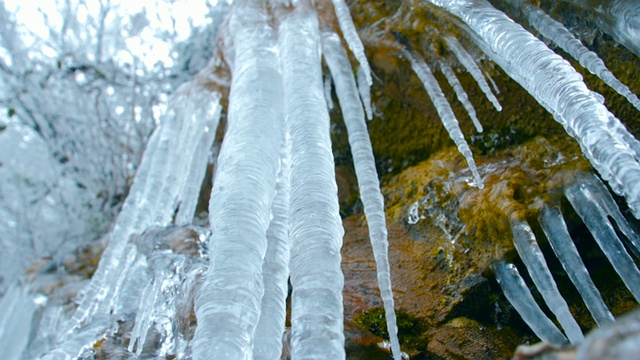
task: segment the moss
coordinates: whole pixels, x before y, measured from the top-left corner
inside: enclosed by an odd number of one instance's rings
[[[402,309],[396,309],[396,313],[398,330],[398,335],[400,343],[403,349],[425,350],[428,343],[425,334],[427,330],[427,323],[422,319]],[[354,322],[376,335],[386,339],[389,338],[384,308],[380,307],[374,307],[360,314],[353,319]]]

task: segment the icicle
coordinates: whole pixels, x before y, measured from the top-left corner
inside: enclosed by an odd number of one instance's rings
[[[461,131],[457,120],[446,98],[438,84],[429,67],[420,56],[413,51],[402,46],[402,51],[405,57],[411,62],[412,68],[425,87],[439,115],[444,126],[460,152],[464,156],[473,175],[474,179],[475,185],[482,189],[484,185],[476,167],[472,153]]]
[[[337,16],[340,28],[341,31],[345,40],[359,63],[369,88],[372,84],[372,79],[370,67],[367,60],[364,47],[358,34],[352,19],[349,9],[344,0],[332,0],[336,16]]]
[[[254,359],[279,359],[282,352],[282,341],[285,328],[286,308],[286,300],[288,293],[289,263],[290,257],[289,223],[290,177],[290,166],[291,156],[289,142],[285,140],[281,153],[281,164],[276,186],[276,194],[271,208],[272,219],[267,232],[267,238],[268,244],[263,266],[263,274],[265,291],[262,301],[262,312],[254,336],[254,345],[253,349]]]
[[[613,227],[609,221],[606,214],[597,204],[598,197],[594,196],[591,191],[591,187],[588,182],[579,181],[565,190],[565,194],[568,199],[589,230],[600,247],[637,301],[640,301],[640,273],[633,260],[618,237]]]
[[[270,208],[275,191],[280,149],[283,137],[282,84],[274,31],[269,25],[264,4],[236,3],[229,20],[233,46],[232,79],[228,111],[228,128],[218,159],[218,167],[211,196],[209,217],[212,233],[209,243],[210,267],[195,299],[195,310],[198,322],[192,345],[194,359],[222,358],[227,359],[247,359],[252,357],[253,334],[259,319],[263,289],[262,263],[267,247],[266,231],[269,224]]]
[[[77,329],[86,324],[98,313],[107,313],[117,285],[119,276],[122,272],[121,265],[121,259],[125,257],[125,249],[130,236],[149,225],[149,214],[155,214],[155,208],[157,196],[154,192],[161,187],[163,180],[160,170],[168,157],[170,133],[174,131],[170,122],[163,122],[154,132],[151,136],[129,194],[117,219],[115,226],[110,235],[110,241],[101,258],[98,268],[92,277],[91,282],[83,292],[83,297],[75,313],[67,325],[66,331],[61,332],[60,339],[70,346],[80,341],[73,342],[67,341],[66,337],[77,332]],[[88,334],[93,332],[82,332]]]
[[[8,288],[0,302],[0,350],[3,358],[10,359],[20,359],[30,337],[32,321],[36,308],[35,304],[29,293],[29,286],[15,283]]]
[[[324,77],[324,92],[328,110],[333,110],[334,106],[334,105],[331,94],[332,87],[332,83],[331,76],[328,76]]]
[[[373,120],[373,112],[371,103],[370,86],[366,83],[367,79],[362,67],[359,67],[357,71],[357,85],[358,89],[366,114],[368,120]]]
[[[455,37],[445,36],[444,39],[448,45],[450,50],[455,54],[457,58],[475,80],[487,98],[493,105],[497,111],[501,111],[502,107],[490,88],[483,75],[482,72],[472,57],[457,40]]]
[[[585,68],[593,74],[597,75],[604,82],[629,101],[635,107],[640,110],[640,99],[625,85],[618,80],[611,72],[597,54],[591,51],[578,39],[561,24],[550,17],[540,9],[529,2],[525,2],[522,7],[528,18],[530,24],[546,38],[551,40],[580,63]]]
[[[378,280],[387,320],[387,327],[390,338],[392,352],[396,360],[401,360],[400,346],[397,336],[397,329],[388,255],[388,245],[383,196],[380,191],[380,186],[376,169],[374,156],[365,121],[362,107],[358,98],[357,88],[347,54],[341,44],[339,36],[332,32],[324,31],[322,35],[324,56],[335,82],[336,90],[348,132],[350,145],[361,196],[369,229],[371,243],[376,261]]]
[[[483,130],[482,126],[477,117],[476,112],[472,104],[469,99],[467,94],[462,85],[456,76],[453,70],[444,62],[440,64],[440,67],[447,80],[454,90],[458,99],[465,109],[469,115],[477,131],[481,133]]]
[[[533,233],[526,221],[517,220],[513,220],[511,224],[511,229],[513,234],[515,247],[536,286],[549,308],[554,314],[562,326],[567,336],[572,344],[576,344],[583,341],[584,337],[580,328],[570,312],[566,301],[562,298]]]
[[[488,80],[495,94],[500,94],[500,92],[499,88],[491,76],[488,72],[483,72],[483,73]]]
[[[498,282],[505,296],[520,315],[525,322],[540,339],[549,343],[559,345],[564,345],[568,343],[566,338],[546,315],[535,301],[529,289],[520,275],[516,267],[512,264],[508,264],[503,261],[498,261],[492,265]]]
[[[575,180],[583,184],[584,191],[588,192],[590,197],[597,206],[609,217],[613,218],[621,232],[629,239],[630,248],[639,259],[640,257],[640,238],[636,232],[631,226],[620,211],[615,201],[604,184],[593,174],[580,174]]]
[[[540,223],[545,234],[555,253],[569,277],[576,287],[597,324],[601,326],[609,322],[616,321],[607,307],[594,283],[591,279],[587,270],[570,236],[560,210],[554,207],[551,208],[545,205],[542,210],[540,216]]]
[[[586,157],[617,193],[625,197],[636,218],[640,218],[640,165],[627,144],[618,136],[612,134],[612,116],[608,111],[589,90],[582,81],[582,77],[573,69],[569,63],[550,50],[540,41],[484,0],[428,0],[433,4],[443,7],[462,19],[470,27],[478,45],[504,69],[512,78],[518,82],[565,127],[566,131],[579,142]]]
[[[290,234],[292,243],[290,268],[293,291],[292,298],[292,333],[291,344],[292,358],[326,358],[337,359],[345,357],[343,325],[342,291],[344,280],[340,265],[343,230],[339,212],[334,164],[331,148],[329,117],[323,96],[319,47],[319,34],[317,16],[307,2],[301,2],[291,14],[280,23],[280,45],[286,102],[285,110],[290,137],[292,158],[291,171]]]
[[[221,107],[219,104],[219,94],[214,94],[210,104],[207,100],[197,105],[205,109],[204,114],[197,113],[196,116],[200,116],[206,120],[202,122],[202,127],[197,127],[201,132],[190,166],[188,168],[188,176],[185,180],[184,190],[182,191],[180,207],[176,217],[176,225],[183,225],[191,223],[193,219],[199,197],[201,187],[207,168],[207,163],[209,156],[211,147],[215,138],[221,111]]]
[[[147,284],[142,293],[140,298],[140,302],[137,313],[136,312],[135,324],[131,332],[130,340],[128,350],[132,352],[137,343],[136,351],[136,355],[140,356],[146,339],[151,322],[156,300],[161,289],[162,284],[161,279],[154,278],[151,283]]]

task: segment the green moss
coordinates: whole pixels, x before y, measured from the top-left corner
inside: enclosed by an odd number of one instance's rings
[[[399,340],[402,347],[417,350],[426,349],[428,342],[424,333],[428,330],[426,322],[422,319],[402,309],[396,309],[396,312]],[[375,307],[358,315],[353,321],[364,328],[376,335],[388,339],[389,337],[384,308],[380,307]]]

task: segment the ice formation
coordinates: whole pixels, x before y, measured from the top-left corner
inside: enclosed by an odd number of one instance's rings
[[[624,196],[636,217],[640,219],[640,184],[636,179],[640,178],[640,165],[634,152],[618,132],[620,128],[624,128],[582,81],[582,77],[563,59],[552,51],[543,43],[484,0],[428,0],[433,4],[444,8],[464,21],[477,36],[478,45],[514,79],[536,98],[539,103],[545,107],[566,130],[568,134],[579,142],[585,155],[593,166],[612,187],[615,192]]]
[[[466,51],[456,38],[448,36],[444,38],[450,49],[456,56],[462,65],[463,65],[476,81],[479,86],[487,98],[492,104],[496,110],[501,111],[502,107],[497,99],[491,90],[482,73],[472,56]]]
[[[483,188],[483,184],[482,179],[477,169],[473,155],[460,129],[458,121],[438,83],[431,70],[424,60],[413,50],[403,47],[402,52],[405,57],[410,61],[412,68],[425,87],[437,111],[444,126],[460,152],[465,158],[472,173],[476,187]]]
[[[499,261],[492,266],[496,273],[496,277],[506,297],[537,336],[541,339],[550,343],[560,345],[567,344],[567,339],[558,329],[554,324],[545,314],[536,302],[527,286],[518,271],[515,265],[507,263],[503,261]]]
[[[604,302],[598,290],[592,280],[571,238],[563,217],[558,208],[545,206],[542,210],[540,216],[540,224],[555,253],[569,277],[574,284],[581,295],[587,307],[590,311],[595,321],[601,326],[607,323],[615,320],[611,313]]]
[[[551,40],[575,59],[585,68],[597,76],[623,96],[638,109],[640,110],[640,99],[625,85],[618,80],[605,65],[595,52],[591,51],[576,37],[560,23],[556,21],[530,2],[521,0],[511,0],[517,3],[522,3],[521,5],[528,18],[530,24],[546,38]]]
[[[282,78],[278,53],[276,49],[277,35],[268,22],[266,8],[256,3],[244,7],[242,12],[233,12],[229,20],[230,32],[233,37],[232,81],[229,102],[228,129],[218,159],[218,165],[209,208],[209,216],[212,233],[210,244],[210,266],[195,300],[195,310],[199,323],[192,343],[194,359],[208,359],[212,354],[229,359],[248,359],[252,357],[252,337],[260,316],[264,285],[262,264],[267,248],[266,231],[269,225],[271,204],[275,194],[275,188],[283,137],[283,117]]]
[[[526,222],[521,220],[512,220],[511,227],[516,249],[532,278],[536,286],[549,308],[555,315],[558,321],[562,326],[569,340],[573,345],[584,341],[584,336],[579,326],[570,311],[566,302],[560,293],[553,277],[548,267],[545,259],[538,245],[532,230]]]
[[[191,226],[221,114],[221,95],[202,82],[203,75],[177,89],[163,118],[151,136],[124,205],[105,241],[109,243],[91,280],[71,282],[60,287],[50,298],[32,295],[32,285],[18,279],[9,283],[0,302],[0,349],[5,357],[55,359],[87,356],[117,330],[123,318],[131,323],[130,340],[120,351],[139,356],[190,358],[275,359],[282,353],[290,278],[291,292],[291,358],[345,358],[342,293],[344,278],[340,267],[343,230],[339,212],[328,112],[333,106],[331,77],[322,77],[322,53],[331,73],[347,130],[377,268],[377,275],[394,359],[401,357],[395,318],[384,204],[365,120],[373,117],[371,98],[372,73],[362,44],[345,0],[332,1],[342,36],[360,65],[355,76],[339,35],[331,31],[309,0],[236,1],[223,27],[222,51],[231,71],[226,133],[217,159],[209,210],[209,229]],[[601,96],[589,90],[575,70],[545,45],[483,0],[428,0],[463,20],[471,30],[471,37],[483,51],[534,96],[579,143],[593,165],[616,192],[625,196],[636,218],[640,216],[640,144],[605,107]],[[584,338],[557,286],[528,223],[516,218],[511,223],[515,247],[540,294],[563,328],[564,335],[542,311],[515,266],[500,259],[492,266],[505,295],[539,338],[555,344],[580,343]],[[631,255],[640,256],[640,239],[598,177],[581,175],[564,193],[636,299],[640,301],[640,273]],[[598,324],[614,321],[573,244],[559,208],[546,204],[541,211],[539,222],[557,256]],[[467,161],[477,187],[484,187],[473,156],[448,102],[427,62],[405,43],[402,52],[425,87],[447,131]],[[638,99],[564,28],[532,5],[525,4],[531,23],[638,106]],[[633,50],[637,43],[637,7],[632,0],[618,0],[598,10],[603,24]],[[477,63],[456,38],[445,34],[444,41],[496,109],[502,109]],[[478,130],[483,131],[471,102],[451,66],[443,62],[439,67]],[[415,202],[410,224],[422,220]],[[177,232],[193,246],[174,244]],[[70,312],[66,304],[79,301],[78,308]],[[198,326],[190,317],[193,303]],[[498,87],[487,74],[495,93]]]
[[[342,47],[340,40],[337,34],[325,31],[322,35],[323,53],[336,85],[336,90],[347,128],[357,177],[369,229],[371,241],[377,266],[378,281],[385,309],[387,324],[387,329],[390,336],[392,352],[396,360],[400,360],[401,353],[398,339],[393,294],[391,284],[391,275],[388,254],[388,245],[383,196],[381,192],[370,139],[364,118],[364,114],[357,96],[357,88],[354,80],[346,51]]]
[[[345,358],[344,346],[342,297],[343,275],[340,267],[343,230],[340,218],[329,129],[329,116],[323,97],[321,74],[320,36],[316,11],[307,3],[303,2],[280,23],[280,41],[284,84],[285,104],[288,132],[291,139],[291,193],[289,229],[291,240],[291,260],[290,264],[291,282],[293,288],[291,316],[292,327],[291,344],[293,358]]]
[[[442,72],[445,76],[447,80],[454,90],[459,101],[460,101],[472,120],[472,121],[478,132],[484,131],[480,122],[477,117],[477,115],[472,103],[471,103],[467,94],[451,67],[445,63],[441,63],[440,68]]]

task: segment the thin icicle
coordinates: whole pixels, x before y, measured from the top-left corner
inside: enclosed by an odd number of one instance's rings
[[[579,181],[565,190],[565,194],[570,202],[589,230],[600,247],[637,301],[640,301],[640,272],[633,260],[618,237],[612,225],[607,218],[607,213],[600,208],[596,202],[598,198],[593,196],[590,187],[589,183]]]
[[[576,139],[593,166],[611,186],[615,192],[625,197],[636,218],[640,218],[640,167],[636,155],[619,135],[614,134],[619,122],[589,90],[582,81],[582,77],[572,68],[570,64],[552,51],[543,43],[484,0],[428,0],[434,4],[444,8],[462,19],[471,29],[471,35],[476,37],[476,43],[515,80],[519,83],[564,126],[568,134]]]
[[[621,232],[624,234],[629,241],[630,248],[640,260],[640,237],[624,217],[613,198],[606,187],[595,174],[580,174],[576,181],[581,182],[585,192],[588,192],[589,196],[598,207],[609,217],[613,218]]]
[[[262,300],[262,309],[260,319],[255,330],[253,351],[254,359],[262,359],[267,360],[280,358],[282,351],[282,341],[285,328],[286,308],[286,300],[288,292],[289,265],[290,255],[289,223],[290,177],[290,168],[291,156],[289,142],[285,140],[281,153],[281,164],[276,186],[276,194],[271,208],[272,219],[267,232],[268,245],[263,265],[263,274],[265,291]]]
[[[528,18],[530,24],[543,36],[552,41],[575,59],[585,68],[593,74],[597,75],[600,79],[629,101],[635,107],[640,110],[640,99],[624,84],[617,79],[595,52],[590,51],[587,47],[561,24],[549,16],[536,6],[528,2],[523,2],[522,7]]]
[[[505,296],[520,315],[525,322],[540,339],[549,343],[559,345],[564,345],[568,343],[566,338],[546,315],[535,301],[529,289],[520,275],[515,265],[506,263],[501,260],[493,264],[497,280]]]
[[[334,106],[331,93],[332,87],[332,81],[331,76],[328,75],[324,77],[324,92],[327,105],[328,110],[333,110]]]
[[[388,254],[388,245],[383,196],[382,196],[372,148],[364,117],[364,113],[358,97],[358,90],[353,77],[353,72],[346,52],[342,46],[338,35],[332,32],[325,31],[322,35],[324,56],[335,82],[336,90],[347,129],[356,173],[365,214],[367,218],[371,242],[377,267],[377,277],[385,310],[393,357],[397,360],[401,360],[401,352],[398,338]]]
[[[545,205],[542,210],[540,216],[540,223],[545,234],[555,253],[572,282],[573,282],[597,324],[601,326],[609,322],[616,321],[604,302],[598,290],[592,280],[571,238],[566,226],[565,222],[559,209],[555,207],[549,207]]]
[[[188,168],[189,173],[185,181],[184,189],[182,192],[180,205],[175,222],[178,225],[184,225],[192,222],[195,212],[203,180],[206,173],[210,150],[216,135],[222,108],[219,103],[219,96],[217,93],[211,103],[205,102],[201,104],[207,111],[203,114],[197,114],[209,120],[202,123],[201,133],[190,165]]]
[[[232,79],[228,110],[228,128],[220,153],[210,202],[209,213],[212,235],[209,242],[210,267],[195,298],[195,310],[198,322],[192,345],[194,359],[248,359],[252,357],[253,334],[259,319],[263,292],[262,262],[267,248],[266,231],[269,225],[270,209],[274,195],[279,161],[279,153],[283,137],[282,80],[274,30],[269,26],[265,5],[247,2],[234,4],[229,23],[233,46]]]
[[[469,99],[467,94],[451,67],[446,64],[447,63],[441,62],[440,67],[447,80],[454,90],[458,99],[465,109],[469,115],[477,131],[481,133],[483,130],[482,126],[479,120],[478,120],[476,112],[472,104]]]
[[[367,79],[362,67],[359,67],[357,71],[357,85],[359,94],[365,109],[366,115],[368,120],[373,120],[373,112],[371,103],[370,86],[366,83]]]
[[[549,308],[554,314],[562,326],[568,338],[572,344],[578,344],[584,340],[584,336],[579,326],[570,311],[566,302],[560,293],[538,245],[535,236],[526,221],[518,220],[512,220],[511,229],[513,234],[515,247],[536,286]]]
[[[500,94],[500,92],[499,88],[491,76],[488,72],[483,72],[484,76],[485,74],[486,79],[488,79],[491,86],[495,94]]]
[[[292,243],[290,268],[292,289],[292,314],[291,357],[295,358],[340,359],[345,357],[343,325],[342,291],[344,280],[340,265],[343,230],[339,212],[334,164],[331,147],[329,117],[323,96],[318,22],[316,13],[307,1],[301,1],[293,12],[283,19],[279,28],[285,99],[285,111],[291,142],[292,163],[291,170],[290,234]]]
[[[431,70],[423,59],[413,51],[403,46],[402,51],[405,57],[411,62],[412,68],[425,87],[438,113],[445,128],[463,156],[464,156],[473,175],[475,184],[474,185],[482,189],[484,185],[476,167],[473,155],[460,129],[459,124],[445,96]]]
[[[142,352],[151,323],[153,312],[156,309],[154,305],[161,289],[162,282],[161,279],[155,278],[145,287],[141,295],[139,307],[137,313],[136,312],[135,324],[132,330],[128,350],[133,353],[134,346],[136,349],[136,355],[140,356]]]
[[[501,111],[502,107],[486,81],[480,69],[473,58],[458,41],[455,37],[445,36],[444,39],[448,45],[450,50],[454,53],[457,58],[475,80],[487,98],[493,105],[497,111]]]
[[[355,57],[359,63],[365,78],[369,88],[372,84],[372,79],[370,67],[366,57],[365,50],[354,24],[349,9],[344,0],[332,0],[336,16],[337,16],[340,28],[344,38]]]

